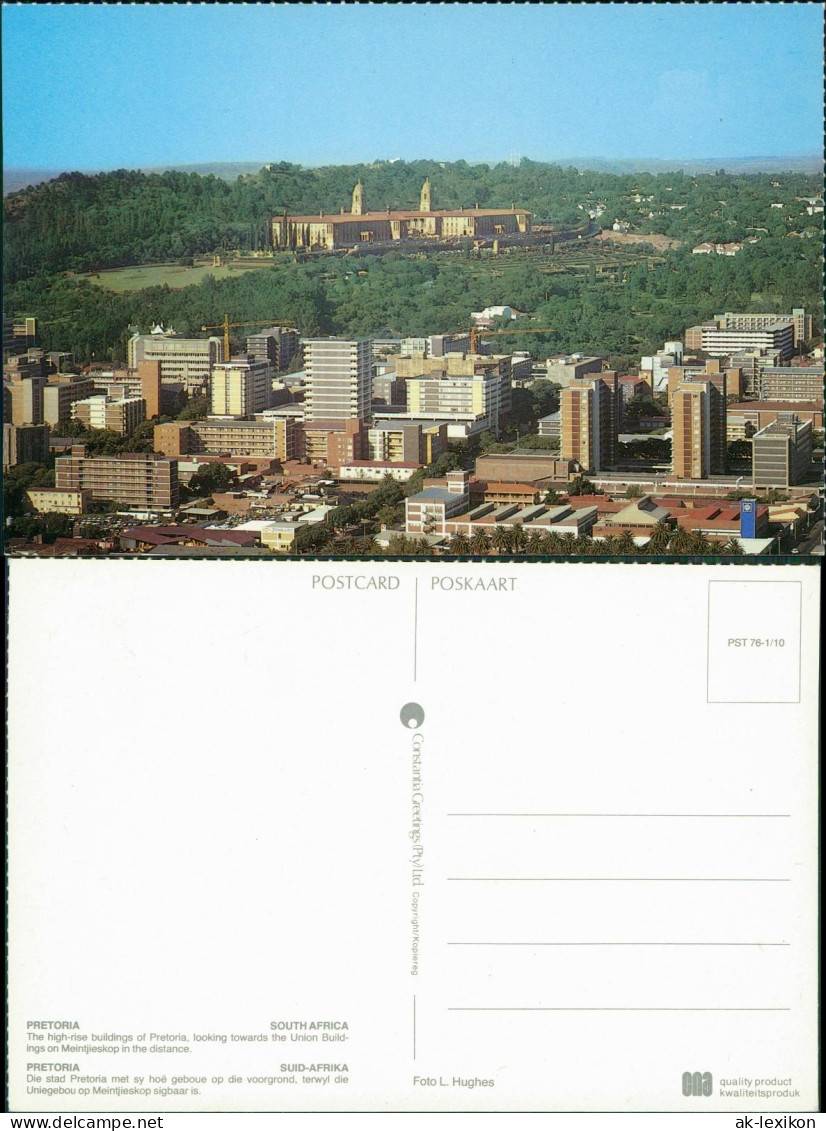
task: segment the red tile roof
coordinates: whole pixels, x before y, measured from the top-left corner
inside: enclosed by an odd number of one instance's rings
[[[381,220],[404,220],[430,218],[471,216],[480,217],[502,215],[533,215],[529,210],[521,208],[468,209],[452,210],[424,211],[415,210],[401,211],[369,211],[361,214],[345,213],[337,213],[309,215],[287,215],[288,222],[299,223],[323,223],[327,224],[369,222],[375,222]],[[276,220],[284,218],[276,216]]]

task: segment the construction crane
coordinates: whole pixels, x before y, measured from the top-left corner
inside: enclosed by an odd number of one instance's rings
[[[223,330],[224,356],[224,361],[230,361],[230,329],[245,326],[256,326],[261,327],[266,325],[266,320],[249,321],[229,322],[229,315],[225,315],[223,322],[217,325],[202,325],[201,331],[216,330]],[[282,320],[278,322],[270,322],[270,325],[285,326],[294,326],[294,322]]]
[[[535,328],[496,330],[478,330],[475,324],[470,327],[470,352],[474,355],[477,351],[478,339],[483,337],[512,335],[517,334],[546,333],[554,333],[559,332],[554,328]]]

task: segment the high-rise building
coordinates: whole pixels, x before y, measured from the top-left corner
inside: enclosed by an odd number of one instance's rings
[[[269,361],[248,357],[234,358],[228,362],[215,365],[212,372],[211,401],[211,413],[218,416],[250,416],[269,407],[273,370]]]
[[[445,424],[424,427],[420,424],[404,421],[394,424],[388,420],[374,425],[368,433],[369,459],[373,461],[424,464],[433,462],[447,447],[447,428]]]
[[[258,360],[266,360],[277,370],[285,370],[300,347],[300,338],[297,330],[289,327],[274,326],[266,328],[247,338],[247,354]]]
[[[434,375],[411,378],[406,381],[407,413],[423,417],[460,418],[464,416],[485,416],[487,420],[486,426],[498,434],[502,417],[510,406],[510,377],[504,378],[495,370],[487,369],[479,373],[465,376]]]
[[[672,399],[672,469],[675,476],[681,479],[703,479],[715,474],[724,474],[726,470],[726,402],[724,390],[725,374],[711,374],[704,377],[686,380],[675,389]]]
[[[54,375],[48,379],[48,383],[43,387],[43,418],[46,423],[53,425],[71,418],[73,403],[92,395],[94,391],[94,383],[91,377],[78,375]]]
[[[576,378],[560,392],[561,427],[560,454],[562,459],[576,461],[584,471],[595,472],[615,466],[617,455],[617,437],[620,425],[622,408],[622,391],[616,372],[607,371],[598,376]]]
[[[305,340],[304,345],[304,363],[308,387],[305,399],[307,422],[338,422],[338,427],[343,427],[344,422],[351,419],[368,420],[371,414],[372,386],[372,350],[370,339],[347,340],[329,338]]]
[[[777,419],[756,433],[752,440],[752,461],[754,486],[756,490],[774,487],[786,488],[810,480],[812,473],[812,425],[810,420],[802,421],[793,413],[778,413]]]
[[[783,358],[791,357],[795,350],[801,343],[810,339],[812,334],[812,317],[806,315],[804,308],[795,308],[790,314],[758,313],[726,313],[704,323],[688,328],[685,334],[685,345],[688,350],[700,349],[712,356],[724,356],[743,351],[764,350],[779,350]]]
[[[146,418],[150,419],[161,414],[162,388],[161,363],[157,360],[138,362],[137,372],[140,383],[140,394],[146,405]]]
[[[792,366],[784,367],[766,367],[761,370],[757,392],[760,400],[789,400],[812,401],[823,397],[824,385],[824,370],[822,362],[819,366],[803,367]]]
[[[93,499],[112,501],[115,505],[133,507],[143,510],[166,512],[176,508],[179,500],[179,491],[177,462],[155,453],[135,453],[89,457],[84,445],[73,445],[70,455],[55,460],[56,489],[75,491],[91,490]]]
[[[49,453],[49,427],[45,424],[33,424],[17,425],[7,422],[3,426],[3,469],[30,462],[45,463]]]
[[[140,423],[146,419],[146,405],[143,398],[115,398],[101,393],[73,403],[71,407],[72,419],[78,420],[88,429],[108,430],[123,436],[130,435]]]
[[[128,340],[128,367],[137,370],[141,362],[160,361],[161,382],[181,382],[189,393],[202,393],[209,390],[213,366],[224,361],[223,342],[220,337],[198,338],[186,338],[171,330],[166,330],[161,326],[155,326],[149,334],[134,333]]]
[[[8,391],[8,398],[10,406],[10,422],[16,425],[43,423],[43,392],[47,382],[47,376],[39,374],[21,373],[12,375],[11,380],[4,380],[4,389]]]
[[[9,357],[25,353],[30,348],[35,346],[37,335],[37,318],[25,316],[26,317],[16,319],[3,315],[3,352],[4,360]]]

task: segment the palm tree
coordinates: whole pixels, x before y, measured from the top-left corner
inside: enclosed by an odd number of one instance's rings
[[[543,551],[543,534],[538,530],[534,529],[528,534],[525,549],[526,553],[532,555],[540,555]]]
[[[556,556],[560,554],[562,549],[560,535],[552,530],[542,535],[542,547],[543,553],[549,556]]]
[[[510,532],[510,547],[512,552],[516,554],[524,552],[527,541],[527,536],[521,523],[512,525]]]
[[[616,545],[616,553],[621,556],[633,555],[640,552],[634,540],[633,534],[629,531],[624,531],[617,540]]]
[[[572,556],[576,551],[577,538],[572,531],[566,531],[560,538],[560,553],[566,556]]]
[[[647,554],[665,554],[669,548],[669,543],[672,533],[666,522],[660,521],[656,523],[653,529],[646,548]]]
[[[728,555],[734,555],[736,556],[745,554],[741,543],[737,537],[732,536],[721,546],[721,553]]]
[[[479,527],[473,533],[470,542],[471,551],[474,555],[481,556],[488,556],[491,546],[490,538],[484,527]]]
[[[678,526],[676,530],[674,530],[669,539],[668,552],[672,554],[683,555],[694,553],[694,545],[692,535],[682,527]]]
[[[455,555],[467,555],[470,550],[470,540],[465,533],[459,532],[452,537],[449,548],[451,553]]]
[[[705,534],[700,531],[695,531],[690,534],[691,542],[691,552],[698,555],[706,556],[712,553],[714,548],[714,544]]]
[[[348,536],[341,545],[341,553],[348,556],[356,556],[359,552],[359,540],[352,536]]]
[[[358,548],[357,552],[362,556],[372,556],[376,555],[379,549],[378,543],[374,535],[368,535],[358,540]]]
[[[408,540],[406,536],[402,534],[396,534],[391,536],[389,544],[389,552],[393,554],[402,556],[408,553]]]
[[[492,537],[492,544],[493,548],[497,553],[501,554],[508,550],[510,546],[510,532],[507,527],[500,525],[494,529]]]

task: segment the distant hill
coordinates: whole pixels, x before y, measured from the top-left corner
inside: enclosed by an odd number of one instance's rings
[[[678,159],[628,159],[593,157],[555,159],[553,163],[565,166],[573,166],[584,171],[609,172],[619,174],[644,172],[657,173],[680,171],[691,174],[706,174],[713,173],[722,168],[728,173],[771,173],[784,172],[817,173],[823,171],[823,156],[814,155],[803,155],[749,156],[740,158],[714,157],[690,160]]]
[[[689,160],[676,158],[658,159],[630,159],[599,157],[560,157],[550,159],[547,163],[564,167],[575,167],[580,170],[624,174],[643,172],[657,173],[679,171],[691,174],[708,174],[722,168],[729,173],[750,173],[777,172],[820,173],[823,169],[823,157],[817,154],[799,155],[752,156],[740,158],[715,157]],[[258,172],[267,163],[263,161],[219,162],[130,167],[146,173],[160,173],[172,170],[206,176],[212,175],[226,181],[234,181],[237,177]],[[68,170],[8,167],[3,170],[3,195],[53,179]],[[80,171],[91,174],[112,170],[89,169]],[[497,164],[492,162],[470,162],[470,164]]]
[[[58,169],[16,168],[3,168],[3,191],[4,195],[56,178],[64,170]]]
[[[196,164],[172,164],[156,166],[124,166],[128,168],[148,173],[161,173],[174,170],[186,173],[194,173],[205,176],[212,175],[228,181],[234,180],[239,176],[258,172],[266,163],[262,161],[229,163],[219,162]],[[80,170],[24,168],[8,167],[3,169],[3,195],[7,194],[54,179],[64,172],[79,171],[90,175],[113,170],[93,169]]]

